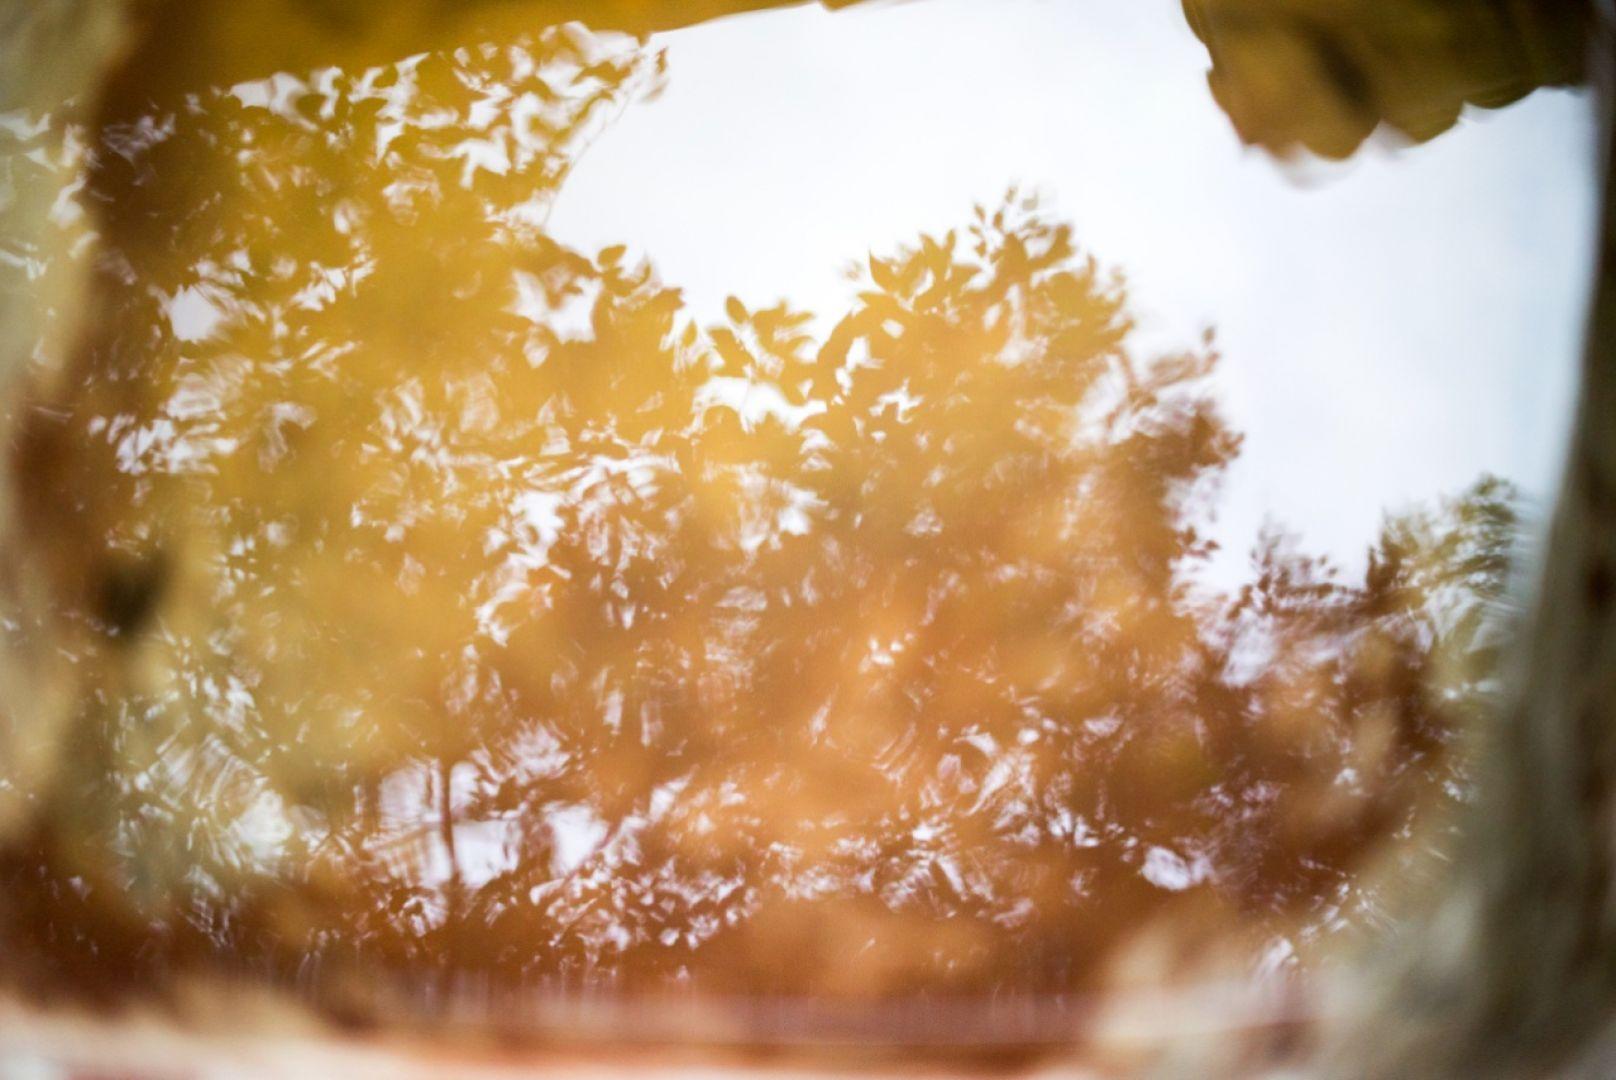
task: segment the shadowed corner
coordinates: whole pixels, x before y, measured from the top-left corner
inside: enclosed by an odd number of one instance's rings
[[[1315,3],[1310,0],[1183,0],[1186,21],[1210,53],[1209,89],[1244,141],[1284,158],[1303,150],[1331,159],[1348,158],[1381,126],[1414,143],[1425,142],[1454,126],[1466,106],[1500,109],[1540,87],[1581,85],[1587,78],[1588,45],[1593,31],[1593,7],[1585,0],[1563,0],[1526,4],[1487,0],[1448,4],[1421,0],[1376,0],[1360,3]]]

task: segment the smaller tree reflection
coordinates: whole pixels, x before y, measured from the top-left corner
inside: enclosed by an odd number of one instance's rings
[[[1302,148],[1328,158],[1348,158],[1382,123],[1413,142],[1423,142],[1452,128],[1466,106],[1499,109],[1544,86],[1579,86],[1587,77],[1588,46],[1594,38],[1596,10],[1587,0],[1546,0],[1528,5],[1481,0],[1374,0],[1350,4],[1319,4],[1304,0],[1182,0],[1186,19],[1211,54],[1208,87],[1244,141],[1284,156]]]

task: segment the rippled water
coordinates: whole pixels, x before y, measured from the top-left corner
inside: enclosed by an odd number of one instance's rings
[[[820,1001],[1073,994],[1172,978],[1211,963],[1249,974],[1308,968],[1389,917],[1382,858],[1405,883],[1437,872],[1446,816],[1470,790],[1462,733],[1496,698],[1511,568],[1559,460],[1595,203],[1585,98],[1557,89],[1447,131],[1465,98],[1488,105],[1577,73],[1498,63],[1449,72],[1415,44],[1379,62],[1362,100],[1429,146],[1407,147],[1344,107],[1274,114],[1264,78],[1320,99],[1281,26],[1235,21],[1208,94],[1205,52],[1174,6],[939,3],[761,12],[649,37],[537,24],[391,46],[359,25],[269,63],[216,51],[230,15],[138,50],[93,124],[15,112],[3,126],[12,183],[82,183],[50,211],[56,250],[6,248],[8,273],[36,290],[69,263],[92,273],[87,300],[54,306],[13,408],[13,516],[34,577],[7,628],[17,649],[42,655],[28,770],[8,770],[0,855],[9,974],[98,994],[219,970],[290,986],[337,1010],[370,1011],[391,994],[669,992]],[[1250,141],[1360,157],[1280,167],[1242,146],[1220,103]]]

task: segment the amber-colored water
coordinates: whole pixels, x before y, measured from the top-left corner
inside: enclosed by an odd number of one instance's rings
[[[39,625],[72,671],[61,761],[3,853],[8,965],[88,990],[159,985],[185,972],[248,973],[341,1004],[362,984],[870,999],[1103,991],[1144,938],[1167,933],[1180,949],[1311,956],[1385,916],[1360,869],[1393,838],[1411,867],[1468,783],[1456,736],[1492,702],[1518,504],[1495,478],[1388,518],[1362,570],[1343,571],[1276,528],[1264,534],[1243,581],[1204,575],[1219,484],[1243,446],[1217,399],[1215,336],[1163,353],[1135,345],[1135,301],[1114,264],[1020,190],[862,260],[856,300],[837,312],[729,302],[719,322],[694,318],[676,285],[621,247],[574,251],[548,231],[549,210],[587,143],[677,72],[652,44],[570,25],[243,84],[113,101],[86,139],[95,290],[76,349],[36,379],[11,459],[21,521],[54,601]]]

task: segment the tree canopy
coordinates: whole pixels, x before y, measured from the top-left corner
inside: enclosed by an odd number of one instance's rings
[[[677,290],[622,248],[572,251],[545,231],[546,209],[590,133],[664,77],[661,56],[631,40],[564,26],[510,42],[204,92],[96,132],[86,199],[97,211],[96,314],[84,344],[34,395],[11,465],[56,604],[46,628],[73,662],[72,755],[0,859],[10,962],[103,986],[222,966],[333,990],[382,971],[409,983],[453,971],[516,987],[638,987],[835,996],[1067,992],[1103,985],[1109,965],[1144,929],[1168,917],[1216,935],[1291,932],[1304,946],[1378,910],[1353,873],[1365,855],[1467,790],[1454,733],[1490,699],[1515,496],[1488,479],[1450,502],[1389,519],[1361,577],[1351,580],[1277,529],[1264,536],[1242,588],[1216,589],[1202,575],[1219,478],[1241,447],[1213,398],[1214,336],[1168,356],[1136,354],[1126,282],[1021,191],[863,263],[857,296],[838,318],[733,296],[719,325],[698,325]]]

